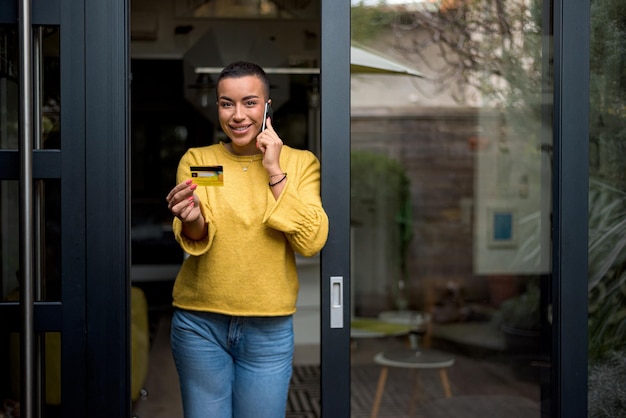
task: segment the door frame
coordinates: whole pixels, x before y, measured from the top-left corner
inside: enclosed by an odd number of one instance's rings
[[[323,417],[350,417],[350,294],[351,290],[350,269],[350,6],[350,1],[321,0],[321,74],[320,78],[321,118],[321,156],[322,200],[329,219],[329,234],[327,242],[321,253],[321,349],[321,409]],[[343,288],[341,293],[342,327],[331,328],[331,310],[336,309],[331,304],[331,280],[336,277],[343,278]]]
[[[590,0],[554,0],[553,11],[554,88],[553,95],[554,104],[552,128],[553,136],[553,241],[552,310],[553,320],[552,336],[551,417],[570,417],[580,415],[580,411],[587,411],[588,349],[588,237],[589,147],[590,5]]]
[[[129,159],[129,41],[128,14],[130,9],[128,0],[104,2],[96,0],[33,0],[31,10],[32,25],[56,25],[60,26],[61,148],[56,150],[33,150],[32,179],[61,179],[61,246],[62,292],[61,301],[43,302],[34,301],[34,332],[61,331],[61,405],[63,417],[92,417],[131,416],[130,375],[130,208]],[[17,149],[0,150],[0,180],[20,180],[20,153]],[[0,307],[0,328],[11,331],[20,329],[20,305],[15,302],[1,302]],[[1,3],[0,23],[11,24],[17,23],[18,1]],[[35,399],[37,405],[25,406],[24,416],[36,416],[39,401]]]
[[[553,271],[551,283],[552,329],[551,377],[547,397],[542,399],[542,416],[569,417],[587,410],[587,309],[588,205],[589,61],[590,19],[589,0],[552,0],[553,51],[554,61],[552,137],[553,141],[553,248],[552,257]],[[350,200],[350,78],[349,55],[350,33],[350,1],[321,0],[321,138],[322,198],[330,220],[329,240],[321,256],[321,348],[322,370],[321,387],[323,416],[350,417],[350,409],[350,314]],[[330,328],[331,294],[331,279],[335,276],[343,277],[343,329]]]
[[[63,94],[63,144],[61,153],[63,214],[63,300],[62,304],[63,366],[62,386],[64,415],[97,417],[130,416],[130,285],[129,82],[129,1],[72,0],[49,2],[33,1],[35,11],[38,4],[57,4],[62,36],[62,60],[68,69],[62,72]],[[573,416],[587,407],[587,286],[588,100],[580,100],[582,90],[588,98],[589,80],[589,0],[554,0],[554,151],[553,298],[552,407],[550,417]],[[322,416],[348,417],[350,413],[350,94],[350,1],[321,0],[321,130],[322,196],[330,221],[329,239],[321,255],[321,369]],[[331,277],[343,277],[342,328],[330,328]],[[5,151],[0,158],[8,163],[2,178],[15,178],[7,171],[15,158]],[[3,311],[15,311],[14,307],[3,305]]]
[[[87,327],[87,417],[131,416],[130,372],[130,248],[130,103],[130,53],[129,0],[104,1],[96,0],[84,0],[84,5],[85,103],[85,177],[86,226],[85,231]]]

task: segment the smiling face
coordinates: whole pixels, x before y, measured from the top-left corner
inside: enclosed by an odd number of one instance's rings
[[[260,153],[256,146],[256,138],[262,127],[265,103],[268,99],[266,89],[262,80],[258,76],[251,75],[247,76],[222,78],[217,87],[217,95],[218,115],[221,127],[224,132],[232,141],[232,152],[241,155],[248,155]]]

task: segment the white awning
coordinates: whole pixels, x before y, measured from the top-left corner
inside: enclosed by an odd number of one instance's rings
[[[406,75],[423,78],[423,74],[416,70],[377,53],[354,45],[351,45],[351,72],[354,73],[377,74],[385,74]]]

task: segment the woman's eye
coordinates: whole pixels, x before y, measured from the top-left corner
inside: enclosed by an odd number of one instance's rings
[[[221,102],[220,105],[222,107],[227,108],[232,106],[232,103],[226,102]]]
[[[249,101],[245,104],[248,106],[252,107],[256,105],[257,103],[256,101],[252,100],[250,101]]]

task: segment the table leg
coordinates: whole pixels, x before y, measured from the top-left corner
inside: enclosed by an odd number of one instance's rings
[[[450,398],[452,396],[451,394],[451,390],[449,381],[447,373],[447,369],[443,368],[439,370],[440,376],[440,377],[444,392],[446,398]]]
[[[372,409],[370,418],[377,418],[379,410],[380,404],[384,390],[388,373],[388,367],[381,367],[381,369],[377,386],[377,389],[374,402]]]
[[[419,372],[416,370],[412,370],[413,378],[413,388],[410,401],[409,408],[409,417],[413,417],[415,413],[416,409],[416,402],[420,399],[421,385]]]

